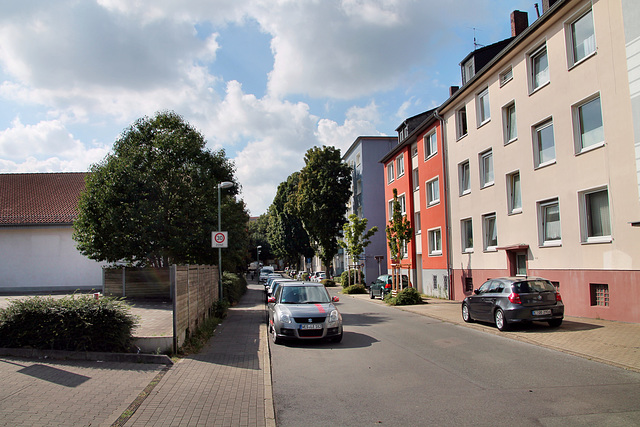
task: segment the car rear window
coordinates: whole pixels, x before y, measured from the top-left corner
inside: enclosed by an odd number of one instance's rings
[[[519,282],[514,284],[516,294],[517,293],[531,293],[536,292],[555,291],[555,288],[552,283],[546,280],[529,280],[527,281]]]

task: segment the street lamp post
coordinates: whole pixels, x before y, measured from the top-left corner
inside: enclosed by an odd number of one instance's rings
[[[217,185],[218,193],[217,201],[218,203],[218,232],[222,231],[221,230],[221,188],[230,188],[234,186],[233,182],[225,181],[221,182]],[[218,251],[218,258],[219,280],[219,299],[221,302],[223,298],[222,275],[221,253],[221,249],[219,246]]]

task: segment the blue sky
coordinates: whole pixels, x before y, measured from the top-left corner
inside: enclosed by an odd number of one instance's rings
[[[141,116],[152,116],[159,110],[173,110],[203,133],[210,149],[224,148],[228,157],[235,163],[244,199],[252,215],[264,214],[274,197],[277,185],[303,166],[304,152],[314,146],[333,145],[345,151],[359,135],[394,135],[396,126],[405,118],[437,106],[447,98],[449,85],[460,85],[459,63],[473,48],[474,32],[478,43],[485,45],[510,37],[510,13],[514,10],[528,11],[530,24],[536,17],[532,0],[514,0],[261,0],[34,0],[26,2],[3,2],[0,6],[0,173],[82,171],[105,157],[122,131]]]

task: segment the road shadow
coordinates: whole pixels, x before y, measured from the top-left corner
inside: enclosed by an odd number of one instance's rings
[[[564,320],[561,326],[557,327],[550,327],[546,321],[535,321],[514,323],[510,324],[506,332],[537,333],[561,333],[585,331],[599,329],[603,327],[603,326],[586,322],[572,321]],[[478,324],[489,327],[495,328],[495,324],[487,322],[476,321]]]
[[[289,341],[285,340],[282,345],[288,347],[290,347],[324,349],[333,349],[337,350],[342,349],[349,349],[370,347],[375,343],[380,341],[368,335],[348,331],[344,331],[343,340],[339,343],[334,343],[327,340],[291,340]],[[270,345],[274,345],[271,340]]]
[[[390,319],[388,316],[382,315],[379,313],[371,313],[349,314],[344,314],[343,312],[342,316],[343,320],[343,324],[347,325],[360,326],[369,326],[380,323],[389,321]]]

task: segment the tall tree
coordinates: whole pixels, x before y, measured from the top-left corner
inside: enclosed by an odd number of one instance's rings
[[[361,254],[364,252],[364,248],[370,244],[371,242],[370,238],[378,231],[378,227],[375,226],[365,232],[368,221],[368,218],[360,218],[355,214],[351,214],[349,217],[349,221],[343,225],[343,239],[339,243],[346,251],[351,258],[356,262],[360,259]],[[361,269],[358,267],[358,281],[361,282]]]
[[[347,203],[351,195],[351,168],[341,160],[340,150],[334,147],[323,146],[322,148],[315,147],[308,150],[305,156],[305,165],[300,173],[296,203],[297,209],[311,240],[317,243],[319,248],[319,256],[326,268],[329,277],[329,267],[333,258],[337,254],[338,248],[337,238],[340,234],[347,208]]]
[[[266,260],[273,258],[273,254],[268,240],[269,220],[269,216],[268,213],[259,216],[256,220],[249,223],[249,237],[250,241],[249,248],[249,256],[251,260],[258,260],[258,246],[260,246],[260,251],[259,260],[266,264]]]
[[[123,261],[133,265],[165,266],[175,263],[199,263],[208,264],[217,259],[211,244],[211,232],[217,229],[217,183],[224,181],[235,182],[233,164],[226,158],[223,150],[212,152],[205,148],[206,142],[201,134],[174,112],[159,112],[154,118],[142,117],[122,133],[114,145],[113,151],[102,162],[92,165],[86,181],[86,189],[79,201],[79,215],[74,225],[74,238],[81,253],[91,259],[113,263]],[[232,210],[245,229],[248,216],[243,204],[231,207],[226,204],[236,205],[234,196],[240,191],[237,184],[232,188],[222,190],[223,210]],[[235,230],[230,230],[229,241],[242,241]]]
[[[388,246],[390,250],[390,256],[393,264],[399,265],[403,257],[405,245],[410,242],[413,236],[413,229],[406,215],[403,216],[397,194],[397,189],[393,187],[392,217],[386,227],[386,233]],[[394,274],[394,290],[396,287],[396,279]]]

